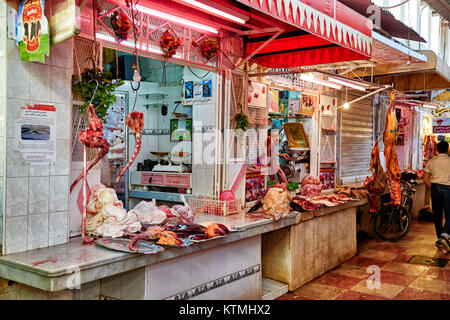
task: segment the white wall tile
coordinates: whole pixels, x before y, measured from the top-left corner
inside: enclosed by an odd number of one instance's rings
[[[191,258],[186,256],[181,259],[171,260],[168,266],[170,269],[170,295],[174,295],[190,288],[190,276],[191,272],[190,268],[191,264]]]
[[[54,164],[50,164],[50,175],[69,175],[70,161],[70,155],[71,149],[70,151],[71,140],[56,140],[56,161]]]
[[[1,217],[3,217],[4,213],[4,192],[4,178],[2,177],[0,177],[0,220],[2,220]],[[1,242],[1,238],[0,236],[0,240]]]
[[[20,52],[16,44],[15,40],[7,39],[7,58],[12,60],[16,60],[20,61]]]
[[[48,213],[49,209],[49,176],[45,177],[29,177],[29,191],[28,208],[29,214]]]
[[[16,252],[27,251],[27,223],[28,217],[24,216],[22,217],[14,217],[6,218],[5,227],[5,253],[7,254]]]
[[[209,291],[209,299],[214,301],[215,300],[226,300],[227,298],[227,287],[226,285],[221,287],[213,289],[214,290]]]
[[[29,105],[29,100],[10,99],[6,99],[6,117],[7,119],[6,134],[8,138],[13,138],[16,136],[15,127],[15,120],[20,119],[21,113],[21,107],[25,107],[28,103]]]
[[[71,120],[72,110],[72,106],[68,104],[55,104],[56,112],[56,124],[57,128],[56,131],[57,135],[57,139],[67,139],[65,140],[71,139],[71,127],[72,125]]]
[[[48,177],[49,175],[50,165],[48,164],[30,164],[29,167],[29,177]]]
[[[168,262],[151,265],[146,268],[146,300],[151,300],[162,299],[166,298],[170,296],[170,284],[173,280],[170,276],[170,269]]]
[[[29,250],[46,247],[48,246],[49,234],[49,230],[48,226],[49,216],[48,214],[38,214],[36,215],[32,215],[28,216],[28,244],[27,249]]]
[[[0,136],[0,176],[4,176],[5,175],[4,171],[5,167],[5,158],[4,156],[6,152],[6,141],[5,137]],[[1,118],[0,120],[1,122]]]
[[[49,211],[52,212],[60,211],[64,211],[68,210],[69,188],[69,183],[68,176],[50,176],[50,192]]]
[[[228,274],[227,271],[227,266],[226,262],[228,259],[228,251],[226,247],[220,247],[216,249],[209,251],[210,261],[210,279],[213,280],[220,278]]]
[[[51,86],[50,88],[51,80],[51,67],[45,64],[34,62],[30,64],[30,100],[32,104],[45,102],[46,103],[50,102],[50,96]]]
[[[209,279],[210,273],[210,254],[212,250],[209,250],[205,252],[200,252],[192,256],[191,262],[190,287],[191,288],[198,286],[207,282],[214,279]]]
[[[245,244],[241,241],[236,243],[232,246],[227,246],[227,258],[226,262],[227,268],[227,274],[229,274],[242,270],[243,259],[244,260],[245,260],[245,256],[244,256],[242,251],[245,246]]]
[[[261,236],[257,236],[244,240],[246,241],[246,245],[242,247],[242,255],[244,258],[242,261],[242,269],[243,269],[259,264],[261,264]]]
[[[29,63],[19,60],[8,60],[7,75],[7,96],[8,98],[29,100],[30,95],[29,84]]]
[[[23,157],[21,152],[15,149],[15,144],[14,139],[7,138],[7,143],[7,164],[6,162],[7,170],[6,168],[7,177],[28,177],[28,170],[29,164],[26,163]]]
[[[51,66],[51,94],[50,98],[53,103],[64,103],[68,104],[72,102],[71,81],[71,69],[67,69]]]
[[[28,178],[7,178],[6,181],[6,217],[11,217],[27,215],[28,211]]]
[[[49,246],[61,244],[68,242],[68,232],[69,234],[68,225],[68,214],[67,210],[62,212],[54,212],[49,214],[49,221],[48,225],[49,233]]]

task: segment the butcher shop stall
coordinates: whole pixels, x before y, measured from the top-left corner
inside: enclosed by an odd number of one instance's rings
[[[30,80],[37,72],[54,76],[32,93],[23,93],[15,79],[6,83],[19,100],[5,97],[10,106],[2,119],[10,119],[2,148],[7,144],[11,151],[1,173],[6,202],[2,203],[2,254],[0,258],[0,278],[11,280],[0,293],[4,297],[55,299],[272,299],[323,274],[356,254],[357,212],[367,207],[367,192],[363,184],[371,167],[371,151],[377,139],[374,133],[374,94],[390,88],[318,70],[311,66],[370,58],[372,22],[336,1],[323,0],[308,4],[301,1],[208,1],[134,1],[98,0],[94,1],[45,1],[41,1],[0,7],[8,13],[8,30],[20,30],[16,36],[12,31],[0,39],[9,45],[8,58],[0,62]],[[53,30],[51,40],[42,41],[42,55],[20,54],[27,24],[16,18],[30,5],[41,6],[43,26]],[[29,155],[29,147],[39,142],[39,147],[51,149],[55,140],[55,159]],[[26,123],[38,114],[49,118],[48,123]],[[28,202],[24,207],[15,194],[27,194]]]

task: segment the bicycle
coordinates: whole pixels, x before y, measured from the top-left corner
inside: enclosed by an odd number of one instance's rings
[[[413,187],[416,183],[412,180],[408,181],[401,181],[401,191],[402,195],[401,202],[399,205],[388,204],[383,206],[374,216],[374,228],[377,235],[384,241],[396,242],[404,238],[408,233],[410,229],[412,221],[411,215],[410,213],[412,209],[413,201],[411,197],[416,191]]]

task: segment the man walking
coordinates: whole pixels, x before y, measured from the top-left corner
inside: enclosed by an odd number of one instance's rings
[[[443,248],[448,252],[450,252],[450,181],[450,158],[448,153],[449,149],[449,145],[446,141],[442,141],[437,144],[438,155],[429,160],[425,169],[424,180],[426,184],[431,190],[431,199],[437,237],[436,245]],[[445,223],[443,226],[443,211],[445,214]]]

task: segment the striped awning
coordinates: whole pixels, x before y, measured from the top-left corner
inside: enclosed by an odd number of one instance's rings
[[[236,0],[250,7],[259,14],[264,14],[276,19],[281,23],[296,27],[298,31],[290,31],[282,34],[252,57],[252,60],[262,65],[270,67],[287,67],[312,65],[345,61],[370,59],[372,49],[372,21],[335,0]],[[246,54],[251,54],[274,34],[248,36],[246,44]]]

